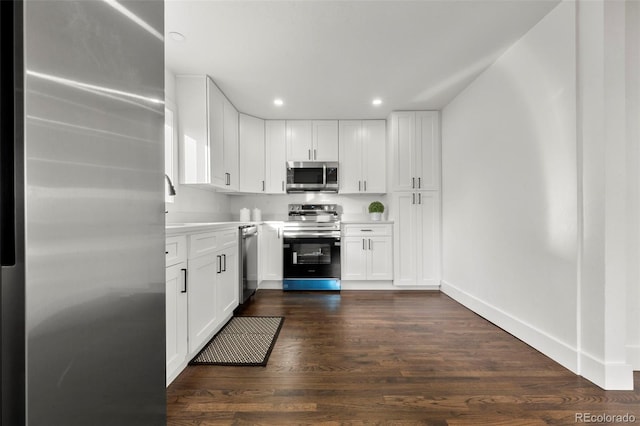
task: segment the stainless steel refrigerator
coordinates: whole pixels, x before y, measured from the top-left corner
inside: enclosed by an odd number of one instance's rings
[[[165,425],[164,210],[163,134],[164,119],[164,8],[162,0],[1,1],[0,6],[1,103],[0,178],[1,335],[2,425]]]

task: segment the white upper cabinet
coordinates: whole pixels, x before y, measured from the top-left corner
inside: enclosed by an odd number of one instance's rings
[[[240,168],[240,179],[239,186],[240,192],[258,193],[265,192],[265,121],[261,119],[244,114],[240,114],[239,119]]]
[[[180,76],[176,77],[176,100],[178,112],[178,134],[180,166],[180,182],[184,184],[211,184],[211,178],[210,174],[211,168],[209,152],[210,148],[207,108],[208,96],[208,79],[204,76]]]
[[[203,75],[177,75],[176,80],[176,92],[179,122],[180,169],[181,184],[209,184],[228,190],[237,190],[239,186],[238,133],[238,112],[210,78]]]
[[[287,161],[310,161],[313,137],[312,122],[307,120],[288,120],[286,123],[286,145]]]
[[[211,184],[221,187],[226,185],[226,181],[224,151],[224,110],[225,98],[223,94],[210,78],[207,77],[207,93],[208,127],[210,143],[210,164]]]
[[[224,116],[223,139],[224,151],[223,155],[224,159],[224,169],[226,176],[226,185],[222,187],[233,192],[239,190],[239,113],[229,100],[225,97],[223,106]]]
[[[390,117],[390,139],[392,152],[391,177],[392,191],[435,190],[440,190],[440,152],[439,115],[438,111],[404,111],[402,112],[393,112]]]
[[[286,152],[286,125],[284,120],[265,120],[265,170],[266,192],[270,194],[284,194],[286,181],[286,163],[287,159]]]
[[[339,124],[340,178],[340,193],[386,193],[386,159],[385,155],[386,129],[386,122],[382,120],[341,120]]]
[[[315,121],[305,120],[288,120],[286,123],[286,133],[287,161],[338,161],[338,124],[337,120],[319,120]]]
[[[339,155],[338,120],[320,120],[312,122],[313,128],[313,135],[312,158],[313,161],[338,161]]]

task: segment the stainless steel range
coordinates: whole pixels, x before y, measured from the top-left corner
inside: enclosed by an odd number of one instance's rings
[[[288,221],[284,224],[283,236],[284,272],[283,290],[340,290],[340,226],[338,208],[337,204],[289,204],[288,213]]]

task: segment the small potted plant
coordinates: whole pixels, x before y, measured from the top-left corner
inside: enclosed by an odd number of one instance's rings
[[[382,214],[384,211],[384,206],[381,202],[377,201],[372,201],[374,202],[371,202],[368,208],[369,214],[370,212],[370,217],[372,221],[380,221],[382,216]]]

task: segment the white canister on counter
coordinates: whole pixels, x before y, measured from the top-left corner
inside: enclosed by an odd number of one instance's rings
[[[256,222],[260,222],[262,221],[260,209],[256,208],[254,208],[252,212],[253,218],[252,216],[252,221]]]
[[[243,208],[241,209],[240,210],[240,217],[239,221],[242,222],[249,222],[250,220],[250,210],[247,208]]]

